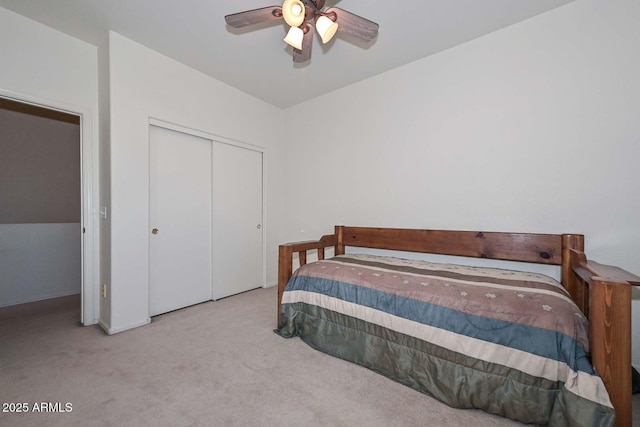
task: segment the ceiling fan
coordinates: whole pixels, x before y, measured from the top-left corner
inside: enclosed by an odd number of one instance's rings
[[[324,44],[329,42],[338,31],[343,32],[368,43],[375,38],[378,32],[379,25],[371,21],[339,8],[333,7],[323,11],[325,0],[285,0],[282,6],[271,6],[232,14],[225,16],[226,23],[233,28],[240,28],[268,21],[283,19],[291,27],[283,41],[293,47],[293,61],[297,63],[305,62],[310,59],[313,34],[311,25],[314,25]]]

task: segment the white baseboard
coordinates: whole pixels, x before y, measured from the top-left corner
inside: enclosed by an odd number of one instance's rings
[[[104,331],[106,333],[110,335],[111,335],[109,332],[110,328],[111,327],[107,324],[101,319],[98,322],[98,324]]]
[[[116,328],[113,328],[105,324],[104,322],[100,321],[99,324],[102,328],[108,335],[112,335],[142,326],[149,324],[151,321],[150,317],[145,320]]]
[[[8,307],[12,306],[37,302],[46,301],[46,300],[59,298],[81,294],[77,291],[66,292],[62,292],[40,296],[36,298],[24,298],[17,300],[13,300],[6,302],[0,302],[0,308],[4,307]]]

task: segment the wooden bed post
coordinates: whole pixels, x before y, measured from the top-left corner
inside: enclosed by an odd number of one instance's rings
[[[344,226],[335,226],[335,235],[337,238],[337,242],[335,248],[335,255],[341,255],[345,254],[344,235]]]
[[[585,283],[574,274],[571,263],[571,250],[576,250],[584,253],[584,235],[574,234],[562,234],[562,254],[561,277],[561,283],[569,293],[580,309],[588,318],[588,302],[584,300],[588,293],[585,293]]]
[[[276,324],[279,329],[280,325],[280,319],[282,296],[287,283],[293,272],[292,270],[293,252],[291,246],[287,245],[279,245],[279,250],[278,282],[278,293],[277,316],[277,320]]]
[[[631,286],[640,286],[640,277],[614,266],[605,265],[592,261],[588,261],[584,252],[572,249],[568,251],[574,276],[573,280],[588,285],[589,292],[585,292],[584,299],[589,305],[584,310],[589,320],[590,348],[592,365],[604,383],[616,412],[615,427],[630,427],[632,423],[632,414],[631,397],[632,393],[631,370]]]
[[[631,287],[629,283],[612,281],[601,277],[592,277],[589,315],[589,322],[590,326],[591,358],[594,368],[602,378],[616,412],[615,427],[630,427],[632,423],[632,410],[631,397],[632,393],[631,366]]]

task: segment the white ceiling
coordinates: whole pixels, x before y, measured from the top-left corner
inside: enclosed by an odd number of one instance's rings
[[[279,4],[276,0],[0,0],[0,6],[95,45],[105,39],[106,30],[111,30],[276,106],[284,108],[433,54],[571,2],[571,0],[327,0],[326,5],[339,7],[380,24],[379,36],[371,44],[365,46],[341,34],[325,45],[315,36],[310,62],[293,65],[290,49],[282,40],[286,32],[285,23],[260,25],[239,31],[226,26],[223,16],[241,11]]]

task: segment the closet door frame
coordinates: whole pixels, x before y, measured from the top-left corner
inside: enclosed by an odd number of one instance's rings
[[[149,117],[149,126],[155,126],[187,134],[217,142],[234,146],[250,150],[261,153],[262,157],[262,224],[261,230],[262,236],[262,264],[261,269],[262,275],[261,279],[263,288],[267,287],[266,280],[266,230],[268,226],[266,219],[267,193],[266,171],[268,166],[268,161],[266,149],[262,147],[234,139],[225,137],[208,132],[180,125],[161,119]],[[150,236],[150,233],[146,233]]]

